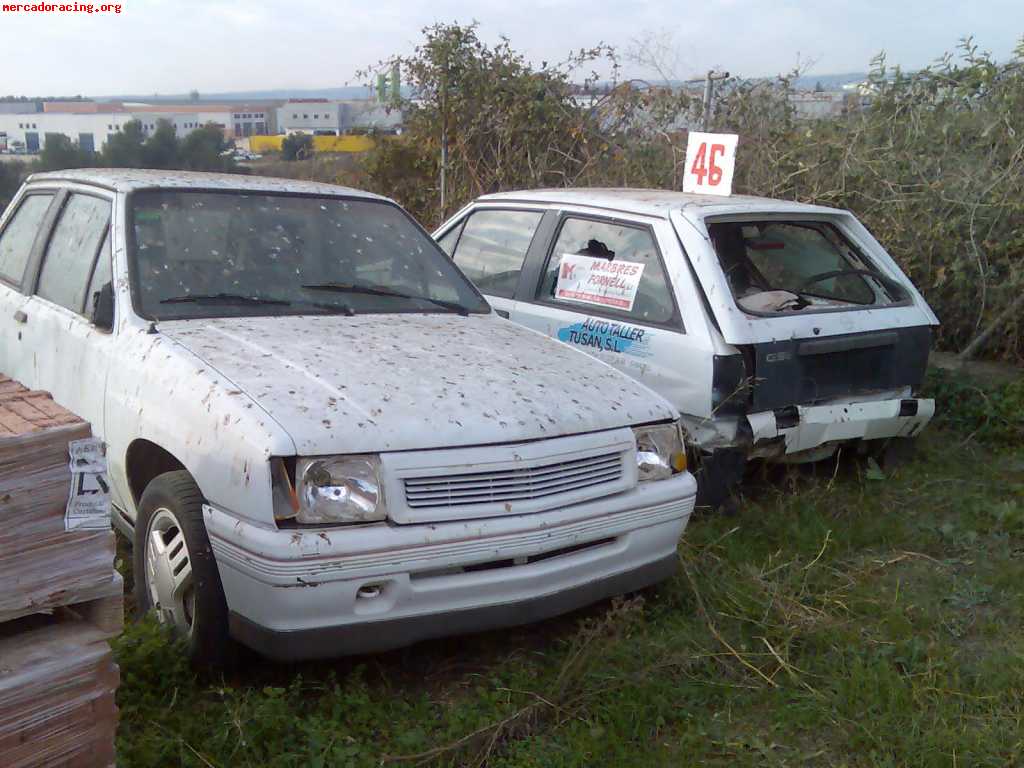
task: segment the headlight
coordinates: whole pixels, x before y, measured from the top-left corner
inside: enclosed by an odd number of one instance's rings
[[[323,523],[355,523],[381,521],[386,518],[383,487],[380,477],[380,459],[372,454],[312,459],[300,459],[296,467],[297,489],[299,507],[295,520],[300,523],[312,524]]]
[[[671,424],[637,427],[633,429],[636,441],[638,474],[640,482],[665,479],[686,469],[686,458],[683,444],[681,427],[678,421]]]

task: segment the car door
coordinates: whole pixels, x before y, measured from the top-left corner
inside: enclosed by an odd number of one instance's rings
[[[643,217],[593,215],[585,212],[561,211],[548,243],[535,243],[527,269],[533,282],[522,286],[510,319],[596,356],[659,392],[683,413],[705,418],[710,412],[714,351],[699,297],[695,295],[669,222]]]
[[[543,210],[481,207],[471,211],[438,238],[439,245],[453,258],[455,263],[477,287],[501,316],[510,317],[515,304],[514,299],[527,253],[544,214]]]
[[[107,373],[114,339],[112,332],[95,328],[90,319],[96,294],[103,283],[111,281],[110,227],[113,198],[100,191],[72,191],[60,201],[60,211],[43,249],[33,283],[33,295],[25,305],[34,360],[35,385],[51,392],[56,401],[90,423],[96,436],[102,437],[104,432],[104,403]]]
[[[26,308],[32,291],[25,288],[33,257],[48,221],[48,214],[57,193],[52,190],[29,191],[12,205],[0,232],[0,372],[17,380],[29,387],[33,387],[32,348],[25,336],[29,329]]]

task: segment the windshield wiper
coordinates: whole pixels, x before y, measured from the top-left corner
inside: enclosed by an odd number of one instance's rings
[[[355,284],[335,282],[314,284],[302,284],[303,289],[330,291],[344,293],[356,293],[405,299],[425,301],[434,305],[465,316],[470,314],[469,310],[459,303],[409,294],[381,286],[375,286],[363,284]]]
[[[301,304],[321,309],[327,310],[332,314],[340,314],[351,317],[356,314],[354,310],[351,306],[341,303],[304,301]]]
[[[272,305],[289,306],[292,302],[285,300],[222,292],[214,294],[190,294],[162,299],[160,304],[177,303],[216,303],[214,302],[257,305]]]

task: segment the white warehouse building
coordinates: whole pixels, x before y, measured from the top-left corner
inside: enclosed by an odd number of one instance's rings
[[[47,134],[63,134],[85,150],[99,152],[111,136],[121,131],[127,122],[139,121],[144,135],[153,135],[160,120],[167,120],[173,125],[179,138],[186,136],[194,130],[211,123],[221,128],[227,138],[265,132],[267,125],[267,113],[273,110],[258,107],[235,105],[203,105],[198,109],[189,109],[188,105],[167,105],[79,102],[65,103],[44,103],[44,111],[20,112],[0,112],[0,137],[5,134],[8,150],[21,145],[31,155],[45,148]],[[26,104],[26,109],[33,108],[33,104]]]
[[[46,134],[64,134],[83,148],[99,152],[107,138],[121,129],[123,125],[136,117],[129,113],[66,114],[62,113],[27,113],[23,114],[0,114],[0,133],[6,133],[8,148],[21,144],[31,154],[43,149]]]

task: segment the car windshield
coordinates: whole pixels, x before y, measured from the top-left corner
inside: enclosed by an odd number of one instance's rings
[[[137,312],[149,319],[310,314],[343,314],[428,312],[487,313],[491,308],[437,246],[399,207],[384,201],[338,197],[162,190],[135,192],[131,198],[130,223],[133,294]]]
[[[708,227],[711,240],[736,302],[745,311],[755,313],[792,312],[888,305],[906,299],[906,291],[897,283],[883,274],[831,223],[818,221],[772,221],[712,222]]]

